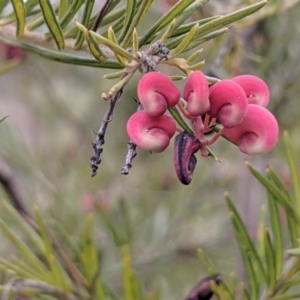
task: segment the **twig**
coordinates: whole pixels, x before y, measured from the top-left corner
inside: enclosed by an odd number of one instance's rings
[[[108,123],[112,120],[113,116],[114,108],[116,104],[116,103],[120,98],[123,92],[123,88],[119,90],[111,96],[110,103],[108,108],[103,119],[95,140],[92,144],[92,146],[94,150],[94,154],[91,158],[90,160],[91,170],[92,168],[91,176],[94,177],[97,173],[98,165],[100,164],[102,160],[100,156],[103,151],[103,145],[105,142],[105,134],[107,129]]]
[[[18,39],[15,38],[16,27],[11,24],[0,26],[0,40],[2,40],[6,43],[11,44],[19,47],[23,42],[23,49],[25,45],[32,45],[44,47],[48,49],[52,49],[55,48],[55,42],[52,40],[46,40],[43,33],[34,32],[25,30],[22,38]],[[67,52],[71,54],[82,55],[85,57],[90,57],[90,52],[87,46],[83,46],[80,50],[74,50],[74,46],[75,40],[73,39],[65,39],[65,50],[69,50]],[[111,58],[116,58],[112,50],[108,47],[104,45],[99,45],[101,49],[104,53],[106,57]]]
[[[38,281],[28,279],[24,279],[24,280],[19,279],[16,283],[15,285],[16,289],[19,288],[21,292],[24,289],[35,289],[42,292],[43,294],[52,296],[56,298],[56,299],[60,299],[65,300],[65,299],[74,300],[79,300],[79,298],[75,296],[75,295],[71,293],[67,293],[67,294],[56,288],[46,283]]]
[[[132,167],[132,162],[134,158],[135,158],[137,154],[136,149],[137,145],[131,140],[127,143],[127,147],[128,151],[127,154],[125,158],[125,165],[121,170],[121,174],[126,175],[128,175],[130,170]],[[137,110],[138,111],[143,110],[143,107],[141,103],[139,103]],[[138,101],[136,98],[135,100],[138,102]]]
[[[100,11],[92,27],[91,26],[91,30],[96,32],[100,25],[100,23],[101,23],[109,8],[113,1],[114,0],[107,0],[106,2]]]
[[[127,143],[127,147],[128,151],[125,160],[125,165],[121,170],[121,174],[126,175],[128,175],[130,170],[132,167],[132,162],[134,158],[135,158],[137,154],[136,149],[137,145],[131,140]]]

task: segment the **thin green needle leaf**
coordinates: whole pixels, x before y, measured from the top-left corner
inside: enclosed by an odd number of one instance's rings
[[[243,234],[241,234],[240,229],[240,225],[233,212],[231,210],[230,216],[235,233],[236,239],[237,240],[241,255],[243,259],[243,262],[249,283],[250,289],[251,299],[257,299],[258,294],[259,290],[259,285],[257,275],[254,269],[253,262],[253,256],[249,250],[247,246],[247,242]]]
[[[192,14],[200,9],[203,5],[209,1],[210,0],[196,0],[183,11],[177,16],[176,20],[176,24],[175,29],[176,29],[186,21]]]
[[[136,56],[137,53],[139,49],[138,46],[138,36],[136,28],[134,28],[132,35],[132,47],[134,56]]]
[[[243,282],[241,283],[242,295],[242,300],[251,300],[251,298],[248,289],[247,291],[247,287],[245,283]]]
[[[61,236],[63,241],[68,245],[71,250],[72,253],[75,258],[76,259],[80,257],[81,253],[81,251],[79,247],[68,233],[66,230],[60,223],[56,222],[54,224],[55,229]]]
[[[25,272],[27,272],[28,276],[24,277],[26,278],[40,280],[42,280],[50,284],[53,284],[53,277],[52,279],[48,274],[46,274],[39,272],[38,273],[36,269],[33,269],[25,263],[22,260],[15,257],[13,257],[12,260],[12,264]],[[51,279],[49,280],[50,277]],[[48,275],[48,277],[46,276]]]
[[[211,21],[199,27],[197,34],[197,37],[203,36],[203,35],[208,33],[211,31],[227,25],[243,18],[254,13],[263,7],[267,4],[268,0],[264,0],[264,1],[259,2],[229,14]]]
[[[39,0],[40,6],[41,7],[45,22],[46,22],[47,26],[51,33],[54,39],[59,50],[63,49],[65,45],[62,30],[57,20],[51,3],[50,0]]]
[[[276,268],[276,275],[281,274],[283,267],[283,236],[282,229],[279,212],[278,207],[273,195],[268,191],[267,192],[268,204],[270,220],[273,235],[274,245],[275,254]],[[274,183],[274,177],[275,173],[269,167],[267,170],[267,175],[268,179],[273,181]],[[277,175],[275,178],[276,178],[277,181]]]
[[[276,260],[274,248],[271,241],[270,233],[268,228],[266,228],[265,231],[265,236],[264,240],[265,244],[265,257],[266,265],[268,272],[267,271],[268,281],[268,289],[271,293],[274,290],[276,283],[277,276],[276,271]]]
[[[60,20],[64,17],[67,12],[69,8],[71,3],[70,0],[60,0],[58,14],[58,19]]]
[[[185,62],[189,63],[193,62],[196,58],[198,58],[201,53],[202,53],[203,49],[202,49],[195,51],[195,52],[185,60],[187,61]]]
[[[97,42],[91,33],[91,31],[90,30],[86,30],[86,31],[84,34],[85,37],[90,51],[93,56],[98,60],[102,62],[103,62],[106,60],[106,56],[105,55],[99,46]]]
[[[108,79],[114,79],[122,77],[124,74],[124,70],[116,72],[107,74],[106,73],[103,77],[103,78]]]
[[[174,18],[173,20],[169,25],[166,30],[163,34],[161,38],[160,39],[161,42],[165,43],[167,39],[171,36],[174,30],[176,22]],[[161,34],[159,33],[158,33],[157,36]]]
[[[267,213],[266,205],[264,204],[261,205],[260,214],[256,236],[256,248],[258,253],[260,257],[264,257],[265,255],[265,237],[266,219],[266,211]]]
[[[14,263],[12,263],[2,258],[0,258],[0,268],[2,268],[13,271],[14,272],[19,276],[23,278],[30,279],[38,279],[42,278],[38,276],[41,274],[33,274],[32,272],[28,272],[28,270],[23,268],[22,267],[17,265],[14,261]]]
[[[104,62],[100,62],[85,56],[76,55],[69,53],[65,53],[53,50],[26,42],[19,40],[14,39],[11,37],[0,33],[0,40],[1,40],[17,47],[19,47],[27,51],[35,53],[43,57],[51,60],[69,64],[72,64],[93,67],[98,68],[119,69],[123,69],[123,65],[122,67],[117,60],[108,59]]]
[[[290,294],[278,295],[267,299],[270,300],[284,300],[299,299],[300,297],[300,293],[296,293],[292,294]]]
[[[25,27],[25,30],[32,31],[37,28],[44,24],[45,22],[44,17],[42,12],[37,14],[29,21],[28,21]],[[54,10],[55,12],[55,7]]]
[[[98,261],[97,250],[93,237],[93,222],[94,222],[92,214],[89,214],[86,219],[85,223],[85,227],[82,236],[83,245],[81,257],[81,261],[83,265],[84,273],[85,276],[90,283],[92,279],[93,279],[97,271],[99,262]]]
[[[293,149],[292,148],[289,135],[287,131],[285,131],[283,135],[284,143],[285,145],[287,158],[289,166],[291,178],[292,180],[295,198],[295,207],[298,212],[300,212],[300,180],[299,176],[298,167]]]
[[[182,13],[194,0],[180,0],[166,13],[152,26],[151,27],[140,39],[139,42],[139,47],[143,46],[146,42],[150,36],[154,35],[157,32],[162,28],[171,22],[178,15]]]
[[[120,42],[123,48],[126,48],[130,45],[132,34],[135,28],[137,28],[139,24],[143,17],[146,13],[152,4],[153,2],[153,0],[145,0],[143,1],[142,1],[139,7],[138,7],[134,17],[127,31],[123,31],[125,35],[123,39],[122,38],[122,33],[121,35]],[[138,45],[138,40],[137,43]]]
[[[16,36],[17,38],[21,38],[23,36],[25,28],[26,20],[26,9],[23,0],[12,0],[13,8],[15,13],[16,19]]]
[[[168,77],[173,81],[179,81],[183,80],[187,78],[186,76],[172,75]]]
[[[26,14],[27,16],[31,15],[31,13],[34,7],[36,7],[38,4],[38,0],[29,0],[25,2],[25,8]],[[1,17],[0,24],[1,25],[5,25],[13,22],[16,20],[16,16],[14,11],[10,13],[2,18]],[[0,5],[1,7],[1,2]],[[26,26],[25,27],[26,29]]]
[[[124,17],[126,6],[125,6],[121,8],[108,15],[105,17],[104,18],[100,25],[100,27],[105,26],[112,23],[116,21],[122,17]],[[65,38],[75,38],[77,35],[79,31],[78,27],[76,26],[75,26],[65,33]],[[87,26],[85,27],[89,28],[92,26],[95,21],[95,20],[98,15],[98,13],[91,17]]]
[[[176,30],[175,30],[177,22],[177,20],[173,19],[172,23],[170,23],[168,27],[164,32],[163,30],[150,37],[145,44],[149,44],[160,36],[162,36],[163,37],[159,39],[163,42],[167,42],[165,41],[169,38],[173,38],[178,37],[187,33],[188,32],[197,24],[200,26],[210,21],[220,17],[221,16],[213,16],[215,17],[211,17],[203,19],[199,21],[197,21],[182,25]]]
[[[56,281],[56,286],[60,288],[65,291],[68,291],[70,287],[71,283],[68,277],[58,262],[55,257],[55,251],[54,251],[51,239],[41,216],[37,207],[34,208],[34,213],[37,224],[39,229],[39,233],[40,233],[45,245],[45,250],[46,250],[44,254],[47,260]]]
[[[125,19],[123,25],[123,29],[118,40],[120,44],[121,44],[123,48],[124,39],[128,31],[133,19],[135,13],[136,5],[136,0],[127,0],[126,10],[125,15]],[[132,32],[131,30],[130,35],[131,37]],[[143,1],[146,2],[146,0]],[[134,25],[133,29],[135,27]]]
[[[31,263],[33,268],[34,268],[40,272],[44,272],[46,274],[49,272],[46,268],[33,252],[22,242],[8,226],[4,223],[2,219],[0,219],[0,227],[4,233],[15,246],[26,259]]]
[[[85,5],[84,11],[81,23],[86,27],[88,27],[91,16],[92,10],[94,6],[95,0],[86,0]],[[84,41],[84,33],[81,31],[79,31],[74,45],[74,49],[79,49],[82,45]]]
[[[291,256],[300,256],[300,247],[292,249],[285,250],[287,251],[285,252]]]
[[[283,192],[290,198],[290,195],[288,190],[284,183],[282,181],[271,167],[268,167],[266,170],[266,172],[268,179],[274,183],[278,188],[280,190]]]
[[[212,275],[215,275],[219,273],[215,265],[212,261],[204,251],[204,250],[199,248],[197,251],[198,256],[206,268],[208,272]]]
[[[95,33],[96,32],[91,32],[91,34],[95,39],[98,43],[103,44],[111,48],[115,53],[116,54],[118,54],[124,57],[125,58],[132,60],[136,60],[137,62],[137,58],[118,45],[109,40],[102,36]]]
[[[19,213],[11,204],[4,200],[2,204],[4,209],[8,214],[9,215],[13,217],[14,221],[26,234],[38,249],[43,253],[44,253],[45,249],[43,242],[43,241],[37,232],[26,222],[24,218],[21,218]]]
[[[198,24],[200,28],[200,26],[218,18],[220,18],[220,16],[214,16],[210,17],[196,21],[186,24],[184,24],[179,27],[172,33],[171,37],[176,37],[184,34],[190,31],[191,28],[197,24]],[[176,23],[177,25],[177,22]]]
[[[250,171],[258,181],[260,181],[266,188],[285,209],[287,213],[287,216],[289,216],[293,219],[296,224],[300,224],[300,216],[298,212],[294,209],[290,203],[288,198],[285,193],[283,193],[266,178],[261,174],[248,162],[246,162],[246,165]]]
[[[185,36],[181,41],[177,47],[173,50],[170,53],[170,58],[178,56],[180,54],[186,50],[194,38],[197,31],[199,27],[199,26],[197,23]]]
[[[110,26],[108,29],[108,39],[113,43],[117,45],[118,45],[118,43],[114,32],[112,27]],[[122,56],[115,53],[117,59],[120,63],[121,64],[125,67],[128,65],[126,59],[125,60]]]
[[[125,16],[124,16],[120,18],[120,20],[115,23],[112,27],[113,30],[116,35],[123,27],[122,26],[122,24],[125,18]],[[108,35],[108,31],[107,30],[102,32],[99,34],[105,37],[109,36]]]
[[[179,111],[176,107],[169,107],[168,110],[172,116],[176,121],[182,129],[190,133],[194,133],[193,129],[187,124],[185,120],[182,116]]]
[[[96,285],[96,291],[97,299],[102,300],[108,300],[108,298],[106,297],[104,288],[103,283],[101,278],[98,278]]]
[[[244,241],[244,245],[253,256],[253,258],[264,280],[267,280],[267,277],[266,272],[263,266],[263,264],[249,235],[249,234],[242,220],[231,199],[230,198],[228,193],[225,193],[225,197],[227,205],[229,209],[232,213],[232,219],[235,223],[237,227],[236,226],[236,230],[238,230],[238,234],[242,237]]]
[[[84,0],[77,0],[72,2],[72,5],[71,5],[66,13],[59,23],[61,30],[65,29],[66,27],[71,21],[74,16],[84,3]],[[46,39],[50,39],[53,35],[50,29],[51,35],[50,33],[46,33],[45,36]],[[38,0],[40,1],[42,0]]]
[[[136,277],[131,265],[131,258],[130,249],[128,245],[124,245],[122,248],[123,258],[122,257],[123,275],[124,299],[125,300],[142,300],[139,287],[139,284]]]
[[[218,30],[217,30],[210,33],[199,38],[194,39],[187,48],[186,48],[184,52],[188,51],[192,49],[209,40],[214,39],[222,35],[228,31],[228,28],[223,28]],[[181,42],[182,38],[183,37],[179,37],[178,38],[172,39],[173,40],[169,42],[165,45],[170,49],[172,49],[176,47]]]

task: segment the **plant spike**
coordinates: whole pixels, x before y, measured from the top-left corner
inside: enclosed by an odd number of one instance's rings
[[[86,30],[84,34],[85,37],[90,51],[93,56],[98,60],[102,62],[105,62],[107,58],[99,46],[93,35],[92,35],[90,30]]]
[[[264,0],[259,2],[242,9],[236,11],[232,13],[228,14],[224,16],[211,21],[199,27],[198,31],[196,35],[198,37],[202,36],[214,30],[218,29],[243,18],[257,11],[263,7],[267,4],[268,0]]]
[[[123,17],[126,9],[126,6],[123,6],[123,7],[106,16],[105,16],[100,25],[100,27],[105,26],[114,22]],[[76,25],[73,27],[64,34],[65,38],[75,38],[77,35],[79,31],[78,27]],[[93,24],[94,23],[97,16],[97,14],[93,15],[92,15],[86,27],[90,29]]]
[[[83,26],[88,27],[89,22],[91,17],[92,10],[94,6],[95,0],[85,0],[86,3],[85,4],[84,12],[83,14],[81,24],[82,22]],[[84,33],[81,31],[79,31],[73,48],[77,50],[80,49],[84,41]]]
[[[160,39],[161,42],[165,43],[167,39],[171,36],[173,32],[175,27],[176,21],[174,18],[172,22],[170,22],[170,23],[166,30],[163,34]]]
[[[290,171],[291,180],[292,180],[295,198],[294,204],[295,206],[296,211],[300,212],[300,180],[298,171],[297,166],[296,158],[291,146],[289,134],[286,130],[283,135],[284,143],[285,145],[287,158]],[[298,226],[298,230],[299,232],[299,228]]]
[[[232,214],[232,220],[234,223],[236,227],[237,233],[241,237],[238,241],[239,243],[240,241],[242,246],[247,248],[249,252],[251,252],[253,256],[253,259],[259,270],[258,277],[259,273],[263,279],[266,280],[267,278],[266,272],[263,266],[263,264],[252,241],[246,228],[231,199],[230,198],[228,193],[225,193],[225,197],[227,205]]]
[[[177,47],[173,50],[170,53],[170,58],[175,57],[184,52],[188,47],[194,38],[197,31],[199,27],[199,26],[197,23],[185,36],[181,41]]]
[[[14,22],[16,19],[16,15],[14,11],[5,16],[0,19],[0,25],[5,25]],[[36,7],[38,4],[38,0],[29,0],[24,3],[25,8],[25,11],[27,16],[29,16],[35,6]],[[26,30],[26,25],[25,28]],[[1,3],[0,5],[1,7]],[[5,1],[4,2],[5,4]]]
[[[274,290],[276,283],[277,276],[276,271],[276,260],[275,251],[271,241],[270,232],[268,228],[265,228],[264,245],[265,243],[265,256],[266,266],[268,271],[267,274],[268,279],[267,281],[268,289],[271,293]]]
[[[133,18],[135,14],[136,4],[136,0],[126,0],[127,3],[126,8],[125,17],[124,22],[122,27],[123,29],[118,39],[118,41],[123,48],[125,48],[128,46],[124,46],[124,39],[126,35],[129,30],[131,24],[133,20]],[[131,37],[132,31],[131,31],[129,35],[129,37]],[[146,2],[146,1],[147,0],[143,1]],[[135,27],[134,25],[133,29]]]
[[[178,15],[175,28],[176,29],[182,25],[187,19],[191,17],[193,13],[194,13],[198,10],[205,4],[210,0],[196,0],[191,4],[186,8],[186,9],[182,11],[182,13]],[[201,22],[201,21],[202,20],[198,21]]]
[[[125,36],[124,36],[123,40],[119,39],[121,44],[123,48],[127,48],[130,45],[132,34],[135,28],[137,28],[139,24],[143,17],[146,13],[152,4],[153,0],[145,0],[137,4],[137,11],[135,14],[134,18],[133,18],[127,31],[128,32],[124,31]],[[138,45],[138,40],[137,43]]]
[[[39,0],[40,6],[41,7],[44,18],[44,20],[52,35],[56,43],[58,49],[60,50],[64,48],[65,44],[63,35],[62,30],[57,20],[51,3],[50,0]]]
[[[72,5],[71,5],[66,13],[59,23],[61,30],[65,29],[66,27],[71,21],[74,16],[84,3],[84,0],[77,0],[72,2]],[[45,36],[46,40],[51,39],[52,35],[51,37],[52,32],[50,33],[46,33]],[[38,0],[40,1],[42,0]]]
[[[132,60],[137,60],[137,58],[115,43],[108,39],[92,31],[90,31],[91,35],[94,37],[97,42],[105,45],[109,47],[113,50],[115,54],[118,54],[125,58]],[[85,31],[86,29],[83,25],[78,22],[76,22],[77,25],[79,29]]]
[[[13,8],[15,13],[16,19],[16,36],[17,38],[21,38],[23,36],[25,27],[26,19],[26,9],[23,0],[12,0]]]
[[[118,45],[117,39],[113,30],[113,29],[111,25],[108,29],[108,39],[115,44]],[[122,57],[122,56],[115,53],[116,57],[120,64],[124,66],[124,67],[128,66],[128,64],[125,58]],[[123,47],[122,48],[126,51]]]
[[[55,257],[55,252],[52,243],[51,239],[41,216],[37,207],[34,207],[34,213],[38,228],[45,245],[45,251],[44,255],[49,265],[55,279],[56,285],[56,286],[60,288],[64,291],[67,292],[70,288],[72,284],[66,273],[65,273],[63,269],[58,262]]]
[[[139,51],[138,44],[138,34],[136,28],[134,28],[132,35],[132,43],[133,55],[136,56],[138,51]]]
[[[85,278],[87,278],[88,282],[91,282],[91,278],[92,280],[97,272],[97,271],[99,263],[98,259],[97,248],[94,241],[93,236],[93,227],[94,221],[93,214],[89,213],[86,218],[85,227],[82,235],[83,245],[82,247],[81,262],[83,266],[84,274]]]
[[[225,34],[228,32],[228,28],[223,28],[212,32],[197,39],[190,44],[185,51],[186,52],[193,49],[203,43],[221,36],[224,34]]]
[[[139,47],[143,46],[147,41],[149,37],[153,35],[157,32],[162,28],[168,24],[178,15],[195,0],[180,0],[153,25],[140,39],[139,42]]]
[[[300,216],[298,212],[294,209],[290,202],[289,198],[280,190],[275,186],[272,184],[262,175],[248,162],[245,162],[246,165],[250,171],[258,181],[260,181],[266,188],[282,206],[283,206],[287,213],[296,224],[300,224]]]
[[[103,76],[103,78],[108,79],[114,79],[122,77],[124,75],[125,69],[124,70],[112,73],[106,74]]]
[[[58,14],[58,19],[61,20],[65,15],[69,9],[71,3],[70,0],[60,0]]]
[[[15,246],[20,252],[32,265],[36,270],[43,273],[44,274],[49,274],[49,278],[51,278],[51,276],[49,273],[49,271],[43,264],[39,259],[17,236],[4,222],[1,218],[0,221],[0,228],[1,228],[3,232]]]
[[[283,268],[283,233],[282,233],[280,217],[277,203],[276,202],[273,195],[268,191],[267,192],[268,204],[270,220],[273,236],[273,240],[275,252],[276,272],[277,275],[281,273]],[[273,171],[269,168],[267,170],[267,175],[268,179],[273,181],[274,183],[274,175]]]
[[[199,55],[203,52],[203,48],[201,49],[200,49],[196,51],[187,58],[186,61],[187,63],[191,63],[197,58],[198,58]]]

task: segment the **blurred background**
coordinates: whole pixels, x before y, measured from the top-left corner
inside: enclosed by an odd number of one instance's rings
[[[192,183],[188,186],[183,186],[176,177],[172,159],[172,145],[162,154],[153,154],[139,149],[129,176],[120,175],[120,170],[124,164],[127,147],[126,120],[137,109],[134,100],[139,73],[127,86],[116,108],[113,120],[109,125],[97,177],[91,178],[89,162],[92,152],[91,146],[108,104],[101,99],[101,94],[108,91],[115,81],[103,79],[103,75],[113,71],[62,64],[45,60],[34,54],[26,53],[22,63],[0,76],[0,117],[9,116],[0,126],[1,145],[0,150],[0,162],[10,168],[28,207],[39,206],[47,224],[58,236],[63,245],[65,240],[56,229],[58,222],[72,238],[77,243],[87,213],[100,207],[116,226],[120,235],[124,234],[123,222],[124,202],[130,218],[132,261],[145,291],[159,290],[163,299],[183,299],[196,282],[209,273],[197,257],[197,249],[201,248],[208,253],[222,274],[236,273],[241,281],[244,276],[223,196],[224,191],[229,191],[236,203],[255,240],[261,204],[266,201],[265,192],[245,168],[244,160],[250,161],[259,169],[263,171],[270,164],[289,185],[289,176],[281,134],[277,147],[267,155],[252,157],[241,154],[235,146],[222,139],[211,147],[221,162],[198,156],[198,162]],[[299,100],[300,46],[299,1],[287,0],[270,0],[268,5],[256,14],[234,24],[227,35],[202,45],[204,50],[201,56],[206,62],[203,70],[221,78],[228,78],[240,74],[247,73],[262,77],[269,86],[272,98],[268,108],[275,114],[282,130],[290,131],[295,152],[299,154],[300,144],[299,133],[300,109]],[[102,258],[102,272],[107,283],[117,291],[121,291],[121,256],[119,243],[97,212],[94,235]],[[219,14],[224,14],[256,1],[211,1],[192,17],[197,19]],[[144,24],[158,18],[174,1],[155,1],[150,15]],[[7,257],[15,251],[0,232],[0,256]],[[15,230],[19,230],[0,208],[0,215]],[[0,188],[1,201],[8,201],[7,194]],[[2,273],[1,281],[5,282],[5,277]]]

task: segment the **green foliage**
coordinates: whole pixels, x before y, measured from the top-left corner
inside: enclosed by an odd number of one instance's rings
[[[202,67],[203,61],[190,65],[198,57],[202,50],[198,50],[187,59],[177,58],[203,43],[226,33],[230,24],[258,11],[268,2],[261,1],[222,16],[211,16],[192,22],[187,19],[208,1],[191,1],[181,0],[141,35],[142,22],[148,15],[153,1],[127,1],[127,5],[118,7],[121,1],[113,1],[102,21],[98,33],[91,29],[98,15],[94,8],[94,1],[76,1],[62,0],[57,3],[33,0],[25,1],[0,1],[0,39],[7,43],[11,44],[53,60],[66,63],[101,68],[116,69],[121,71],[104,75],[108,79],[123,78],[107,92],[107,99],[126,85],[140,66],[137,52],[149,50],[155,41],[163,41],[171,51],[172,60],[163,63],[176,67],[185,73]],[[56,223],[54,229],[48,224],[49,220],[35,208],[34,219],[30,226],[7,202],[3,204],[5,211],[23,231],[29,241],[25,242],[1,219],[0,226],[6,237],[20,253],[21,259],[12,256],[8,259],[0,258],[0,267],[9,274],[14,274],[21,284],[1,286],[0,291],[14,297],[15,292],[41,299],[47,295],[57,299],[123,299],[127,300],[142,299],[162,299],[158,291],[146,292],[134,268],[135,256],[131,249],[133,242],[133,227],[126,202],[123,198],[119,204],[122,218],[118,224],[109,212],[101,209],[83,219],[78,241],[74,241],[62,223]],[[237,242],[239,246],[248,282],[234,283],[226,273],[220,286],[211,281],[211,288],[219,299],[275,300],[300,298],[300,294],[292,289],[300,283],[299,271],[300,267],[299,229],[300,221],[300,183],[294,154],[290,144],[288,134],[286,132],[284,138],[294,191],[292,194],[271,167],[267,168],[266,173],[262,174],[248,162],[246,166],[267,191],[267,208],[263,207],[257,241],[253,242],[249,232],[229,194],[225,196]],[[115,245],[120,251],[118,260],[122,266],[122,288],[115,289],[115,284],[107,281],[102,271],[102,247],[95,238],[95,219],[99,216],[106,231],[110,233]],[[217,268],[204,251],[199,248],[198,255],[211,274],[219,273]],[[187,131],[193,131],[176,108],[170,108],[170,112],[181,127]],[[287,221],[289,240],[285,237],[285,224],[280,211],[284,211]],[[5,31],[8,25],[13,27],[15,36]],[[57,235],[62,236],[65,243],[61,245],[58,241]],[[273,3],[269,7],[268,14],[277,5]],[[74,24],[75,16],[79,17],[80,23]],[[55,41],[58,50],[54,48],[51,39]],[[38,27],[43,32],[42,36],[37,32]],[[179,80],[186,77],[178,76],[173,78]],[[212,157],[217,160],[216,156],[209,150]],[[87,57],[90,52],[95,58]],[[75,53],[71,48],[81,51]],[[36,43],[36,37],[42,43]],[[207,78],[213,82],[216,78]],[[132,47],[132,53],[127,47]]]
[[[66,242],[70,247],[68,253],[59,243],[39,211],[35,208],[35,220],[28,224],[10,204],[4,203],[4,209],[20,226],[34,247],[28,247],[0,218],[0,226],[2,231],[18,250],[22,259],[12,256],[10,260],[0,258],[0,266],[4,270],[14,273],[22,284],[9,288],[12,296],[17,287],[22,294],[34,296],[43,295],[51,295],[56,299],[63,299],[69,297],[84,299],[123,299],[128,300],[151,299],[161,299],[160,297],[145,293],[137,275],[132,266],[130,246],[132,239],[130,220],[125,201],[121,200],[119,204],[122,212],[122,223],[115,224],[107,213],[100,208],[97,212],[106,228],[112,235],[115,245],[121,249],[123,291],[116,293],[106,284],[101,269],[101,247],[95,243],[93,231],[95,214],[88,214],[83,225],[79,241],[76,244],[60,224],[56,224],[55,228],[63,235]],[[219,285],[212,281],[210,282],[212,290],[220,300],[248,299],[253,300],[266,300],[297,299],[300,295],[292,290],[300,281],[300,249],[298,245],[293,249],[289,249],[290,245],[294,246],[294,238],[299,241],[299,225],[296,212],[296,193],[297,187],[294,186],[295,196],[290,193],[273,169],[268,167],[265,175],[259,172],[247,161],[246,166],[254,176],[264,187],[267,193],[267,211],[264,204],[257,236],[257,242],[253,241],[234,203],[229,194],[225,192],[225,197],[236,238],[242,257],[248,281],[239,283],[235,280],[230,279],[231,275],[225,275]],[[203,249],[198,249],[198,255],[210,274],[215,275],[219,273],[218,269]],[[297,164],[294,158],[293,150],[290,144],[288,135],[285,131],[284,137],[291,174]],[[283,233],[285,226],[280,210],[284,210],[288,223],[288,229],[290,233],[289,241],[283,238]],[[0,286],[1,291],[7,290],[6,286]],[[290,205],[285,205],[288,198]],[[289,254],[287,258],[285,252]]]

